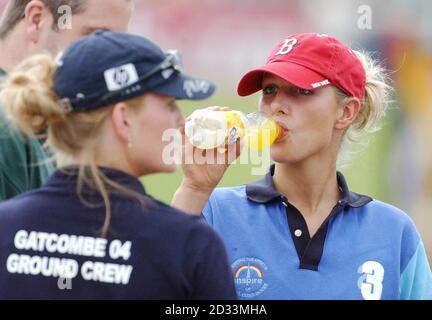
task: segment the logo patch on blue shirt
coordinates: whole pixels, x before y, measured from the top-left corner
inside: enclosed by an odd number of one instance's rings
[[[238,259],[231,265],[234,275],[234,280],[238,295],[243,298],[251,298],[256,297],[263,293],[268,287],[268,285],[265,281],[265,275],[268,269],[265,263],[261,260],[256,258],[250,257],[247,257]]]

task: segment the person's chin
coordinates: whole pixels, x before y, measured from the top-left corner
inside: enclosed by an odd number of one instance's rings
[[[280,145],[281,146],[275,146],[275,145],[271,147],[271,151],[270,152],[272,160],[278,163],[292,163],[298,161],[298,155],[296,154],[286,146],[284,147]]]
[[[161,171],[161,172],[168,173],[172,173],[176,171],[178,166],[175,164],[171,164],[169,165],[164,165]]]
[[[285,140],[274,143],[270,148],[270,151],[272,155],[275,154],[290,154],[290,147],[287,142],[286,140]]]
[[[177,165],[175,164],[170,165],[164,164],[160,164],[162,165],[152,166],[151,168],[147,167],[142,169],[140,176],[150,175],[154,174],[165,173],[172,173],[176,171],[177,169]]]

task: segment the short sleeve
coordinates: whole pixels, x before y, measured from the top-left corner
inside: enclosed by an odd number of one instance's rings
[[[423,300],[425,299],[432,300],[432,276],[426,252],[422,241],[420,240],[414,253],[411,257],[407,265],[402,272],[400,282],[400,300]]]

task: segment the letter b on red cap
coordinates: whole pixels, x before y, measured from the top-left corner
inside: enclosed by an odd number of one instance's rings
[[[297,44],[298,40],[295,38],[289,38],[291,39],[286,39],[280,49],[275,55],[285,55],[292,51],[295,45]]]

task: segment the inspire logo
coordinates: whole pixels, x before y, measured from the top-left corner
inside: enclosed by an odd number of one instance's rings
[[[255,258],[242,258],[237,260],[233,263],[232,267],[234,271],[234,279],[237,291],[239,296],[245,298],[252,298],[258,296],[267,289],[268,285],[265,283],[264,276],[264,272],[268,269],[264,262],[259,259]]]

